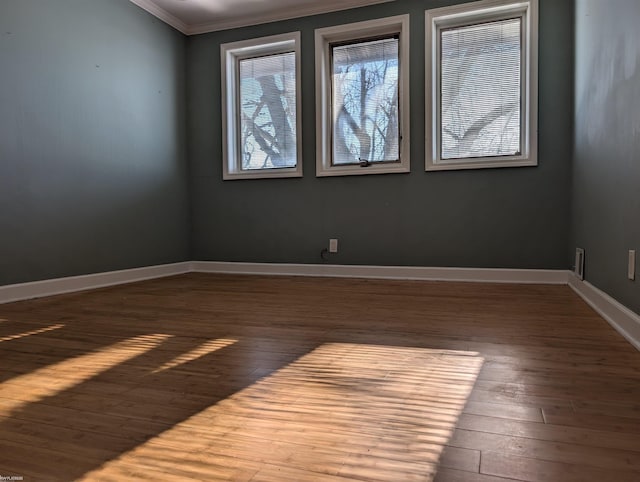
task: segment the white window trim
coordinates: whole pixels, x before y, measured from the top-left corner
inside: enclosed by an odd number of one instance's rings
[[[315,29],[316,84],[316,173],[317,177],[332,176],[377,174],[410,172],[409,98],[409,14],[331,27]],[[332,165],[331,135],[332,129],[330,44],[337,42],[342,42],[395,34],[399,35],[400,77],[399,85],[400,131],[400,163],[372,163],[366,167],[355,165]]]
[[[476,2],[428,10],[425,13],[425,97],[426,101],[425,138],[425,171],[527,166],[534,166],[538,165],[537,152],[538,120],[538,0],[519,1],[515,0],[485,0]],[[466,159],[442,159],[440,155],[440,132],[439,115],[440,103],[438,98],[439,82],[439,30],[444,27],[451,27],[506,18],[514,14],[523,16],[524,57],[521,69],[523,82],[522,87],[521,130],[523,138],[523,151],[520,155]]]
[[[221,46],[221,74],[222,108],[223,166],[223,180],[295,177],[302,177],[301,104],[300,32],[289,33],[223,44]],[[296,86],[296,166],[283,168],[255,170],[242,170],[238,150],[239,141],[238,122],[239,102],[238,81],[238,64],[240,60],[253,57],[288,52],[295,52]]]

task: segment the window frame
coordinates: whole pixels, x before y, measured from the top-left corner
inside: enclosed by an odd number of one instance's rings
[[[302,167],[301,84],[300,51],[300,31],[221,44],[221,77],[222,111],[223,167],[223,180],[273,178],[302,177],[303,173]],[[240,104],[239,71],[240,61],[248,59],[293,52],[295,56],[296,118],[296,166],[288,167],[242,170],[242,160],[239,155],[240,131]]]
[[[425,170],[429,171],[528,166],[537,166],[538,108],[538,0],[517,1],[511,0],[482,0],[476,2],[425,10]],[[515,155],[443,159],[441,153],[441,88],[440,79],[441,63],[440,32],[445,29],[481,24],[518,17],[522,19],[521,39],[522,43],[520,124],[521,136],[521,152]]]
[[[409,91],[409,14],[316,29],[315,33],[316,93],[316,177],[372,174],[405,173],[410,172]],[[399,161],[387,162],[372,162],[364,167],[359,164],[332,164],[332,134],[333,130],[332,113],[332,81],[331,76],[332,66],[331,47],[336,44],[345,44],[382,38],[398,35],[399,61],[398,105],[399,109]]]

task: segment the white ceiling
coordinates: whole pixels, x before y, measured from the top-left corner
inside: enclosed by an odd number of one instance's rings
[[[374,4],[388,2],[394,0],[130,0],[134,3],[187,35],[209,32],[317,14]]]

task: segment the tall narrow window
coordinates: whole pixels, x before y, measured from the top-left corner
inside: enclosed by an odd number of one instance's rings
[[[332,165],[374,162],[399,162],[399,84],[399,70],[398,37],[386,38],[332,46],[332,118],[334,119],[332,133]]]
[[[224,152],[223,179],[269,177],[294,177],[303,175],[300,159],[299,96],[299,33],[290,34],[221,45],[222,57]]]
[[[242,170],[275,169],[285,167],[295,167],[297,162],[296,143],[296,101],[295,56],[293,52],[239,60],[240,92],[240,149]]]
[[[426,170],[532,165],[537,164],[536,149],[537,116],[536,111],[536,36],[537,0],[519,3],[484,1],[427,11],[427,93],[427,153]]]
[[[408,98],[408,16],[394,17],[316,30],[317,176],[324,176],[405,172],[409,172]]]
[[[516,155],[521,151],[521,124],[520,120],[521,90],[521,18],[441,30],[441,66],[441,150],[443,159]]]

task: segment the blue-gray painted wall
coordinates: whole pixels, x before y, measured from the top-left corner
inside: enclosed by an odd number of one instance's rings
[[[185,58],[186,38],[127,0],[1,0],[0,15],[0,285],[187,260],[189,256],[188,184],[185,133]]]
[[[126,0],[81,1],[5,0],[0,6],[0,64],[2,68],[0,132],[0,221],[4,234],[0,239],[0,284],[12,283],[191,259],[245,261],[316,262],[329,237],[340,238],[340,252],[330,260],[335,263],[541,268],[567,268],[566,246],[569,238],[573,87],[573,1],[540,1],[539,167],[424,173],[424,10],[452,2],[405,0],[341,12],[186,38]],[[315,178],[315,125],[313,33],[314,28],[404,13],[411,14],[411,102],[412,170],[411,174]],[[221,181],[221,163],[219,45],[223,42],[296,30],[302,31],[303,147],[305,177],[301,179]],[[187,179],[186,150],[189,154],[191,176]]]
[[[452,0],[428,1],[406,0],[330,14],[196,36],[188,39],[126,0],[2,0],[0,10],[0,285],[194,259],[208,260],[316,263],[330,236],[340,239],[340,252],[330,262],[360,264],[536,268],[568,268],[576,245],[586,249],[586,279],[635,311],[640,312],[640,282],[626,280],[628,249],[640,250],[640,36],[640,3],[636,0],[575,0],[549,0],[540,0],[539,167],[424,173],[424,9],[451,4]],[[315,28],[405,13],[411,14],[411,174],[315,178],[315,121],[313,33]],[[222,181],[219,51],[220,43],[297,30],[302,31],[303,147],[305,176],[301,179]]]
[[[188,39],[188,143],[190,151],[192,212],[191,253],[194,260],[305,263],[321,263],[320,252],[331,238],[339,238],[339,253],[331,256],[330,263],[355,264],[567,269],[566,249],[570,226],[570,185],[572,148],[573,76],[573,1],[540,0],[539,59],[539,167],[509,168],[425,173],[424,166],[424,10],[454,2],[401,0],[389,3],[323,15],[195,36]],[[406,13],[410,14],[411,173],[323,178],[315,177],[315,121],[314,32],[316,28]],[[302,38],[302,104],[303,178],[222,181],[220,43],[300,30]]]
[[[575,138],[573,180],[573,227],[571,248],[580,247],[585,249],[585,279],[636,312],[640,314],[640,272],[635,282],[627,279],[628,250],[635,249],[640,259],[640,29],[640,2],[636,0],[576,0],[575,105]]]

